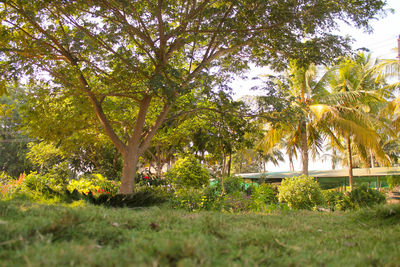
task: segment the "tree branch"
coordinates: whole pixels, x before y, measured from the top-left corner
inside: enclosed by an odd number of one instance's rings
[[[155,123],[151,128],[147,135],[145,136],[143,141],[139,149],[139,155],[142,155],[144,152],[148,147],[149,146],[152,139],[164,121],[171,107],[171,103],[170,105],[167,101],[164,105],[163,109],[159,115]]]

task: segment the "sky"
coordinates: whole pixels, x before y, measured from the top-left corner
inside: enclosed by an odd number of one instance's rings
[[[388,12],[386,16],[370,22],[373,29],[373,33],[367,33],[360,29],[354,28],[344,24],[340,26],[340,33],[347,35],[354,39],[352,46],[355,49],[364,47],[370,50],[372,56],[381,59],[393,59],[397,57],[397,40],[400,34],[400,0],[388,0],[387,8],[391,8],[394,9],[394,13]],[[250,88],[260,83],[252,79],[252,77],[258,77],[269,72],[267,68],[252,68],[247,74],[248,79],[237,79],[230,84],[234,92],[234,99],[237,99],[245,95],[256,95],[261,93],[259,92],[250,90]],[[331,164],[330,160],[321,161],[323,160],[317,158],[317,161],[310,161],[309,170],[327,170],[331,169]],[[267,171],[289,171],[289,164],[287,160],[276,166],[270,163],[267,164]],[[294,165],[296,171],[301,171],[301,163],[298,159]]]

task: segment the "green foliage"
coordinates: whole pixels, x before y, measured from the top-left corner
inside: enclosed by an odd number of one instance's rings
[[[197,211],[205,209],[206,205],[205,204],[207,200],[207,198],[204,193],[204,189],[188,188],[179,188],[174,191],[174,195],[172,199],[171,200],[171,205],[173,208],[177,208],[184,209],[190,211]]]
[[[293,209],[306,209],[310,210],[315,208],[320,205],[324,204],[325,200],[321,189],[318,184],[313,177],[303,175],[301,176],[283,179],[281,184],[279,187],[279,192],[278,197],[280,202],[285,202]]]
[[[275,205],[278,203],[278,199],[277,195],[278,193],[276,187],[273,186],[269,184],[264,183],[259,186],[253,188],[251,196],[251,210],[256,212],[260,212],[267,211],[270,209],[269,205]]]
[[[36,143],[32,142],[28,144],[29,151],[26,155],[30,162],[40,167],[41,170],[49,170],[55,165],[61,162],[64,158],[62,151],[55,146],[51,143],[42,142]]]
[[[224,196],[223,203],[223,210],[235,213],[240,212],[245,212],[250,210],[252,204],[252,200],[250,196],[249,196],[244,192],[236,191],[231,193]]]
[[[372,207],[372,206],[385,203],[385,195],[374,189],[369,188],[365,183],[354,189],[350,192],[345,193],[336,191],[327,190],[323,192],[328,206],[331,210],[343,210],[341,211],[359,209],[365,207]]]
[[[18,197],[24,196],[29,199],[44,201],[54,199],[55,202],[60,201],[69,201],[82,199],[83,194],[90,194],[93,196],[98,196],[102,194],[106,194],[114,195],[118,192],[119,182],[109,180],[99,174],[94,174],[83,176],[78,179],[69,180],[62,175],[62,172],[50,172],[43,174],[33,172],[27,175],[23,174],[17,180],[10,178],[1,180],[0,187],[1,198],[6,199],[12,199]]]
[[[239,176],[227,176],[224,181],[225,191],[226,194],[230,194],[237,191],[243,191],[244,189],[244,185],[243,187],[244,182],[243,178]]]
[[[61,193],[66,188],[67,182],[59,176],[53,176],[48,174],[46,175],[40,175],[36,171],[25,176],[23,185],[25,190],[37,193],[47,196],[49,196],[57,192]]]
[[[339,191],[331,190],[323,190],[323,194],[326,201],[326,205],[333,211],[334,210],[343,210],[342,206],[343,207],[348,201],[348,197],[347,199],[345,193]]]
[[[5,172],[0,172],[0,184],[4,184],[8,183],[8,181],[12,179],[11,176],[10,176]]]
[[[127,195],[115,194],[117,195],[107,194],[102,194],[98,196],[94,196],[91,192],[83,198],[95,205],[102,205],[112,207],[128,207],[132,208],[137,207],[147,207],[157,205],[164,203],[168,201],[170,197],[170,193],[164,188],[158,187],[139,187],[133,194]]]
[[[400,176],[396,175],[392,175],[387,177],[387,182],[389,186],[389,190],[390,188],[391,190],[399,186],[400,186]]]
[[[110,180],[100,174],[90,174],[79,177],[79,179],[74,179],[69,182],[67,189],[71,192],[77,190],[78,192],[87,194],[91,192],[95,194],[100,193],[112,194],[113,195],[117,193],[121,182]]]
[[[174,191],[173,195],[170,200],[171,207],[176,208],[183,209],[189,211],[212,210],[221,210],[222,205],[220,193],[221,194],[220,188],[217,184],[212,186],[208,186],[200,189],[198,188],[178,188]]]
[[[142,186],[147,186],[145,185],[154,186],[159,186],[166,185],[168,184],[168,180],[160,177],[161,176],[156,175],[152,175],[143,173],[137,173],[135,179],[136,179],[136,183]]]
[[[35,143],[32,142],[28,144],[29,151],[26,155],[30,162],[39,169],[39,173],[43,176],[47,176],[54,180],[61,179],[64,183],[74,177],[74,173],[71,169],[69,161],[65,159],[63,152],[53,144],[45,142]]]
[[[210,177],[209,172],[193,155],[189,155],[184,157],[177,160],[172,168],[168,171],[166,175],[168,179],[179,186],[186,187],[200,188],[209,183],[209,179]]]
[[[35,170],[34,166],[27,160],[26,155],[28,150],[27,146],[27,142],[29,139],[21,130],[21,114],[18,112],[22,102],[18,99],[18,95],[23,95],[24,93],[22,89],[18,88],[10,88],[10,94],[6,96],[0,96],[0,167],[0,171],[4,171],[14,177],[18,177],[21,173],[28,172]]]
[[[92,118],[90,102],[84,97],[53,93],[49,94],[45,87],[37,88],[36,86],[33,90],[26,90],[27,92],[22,99],[23,103],[20,109],[22,121],[23,130],[31,136],[46,141],[41,145],[44,150],[52,151],[51,144],[57,144],[56,147],[57,152],[64,160],[68,161],[72,169],[78,173],[89,173],[87,172],[100,173],[108,177],[119,177],[122,169],[122,160],[120,155],[107,138],[100,128],[96,126],[96,120]]]
[[[357,221],[361,221],[364,223],[372,223],[380,227],[385,226],[389,226],[394,227],[399,224],[400,220],[400,205],[378,205],[371,208],[366,209],[362,209],[356,213]]]
[[[386,198],[385,195],[374,189],[369,188],[368,185],[363,184],[358,187],[357,187],[350,192],[347,193],[346,198],[348,198],[348,202],[347,200],[340,208],[344,210],[349,209],[358,209],[364,207],[370,207],[379,204],[385,203]]]

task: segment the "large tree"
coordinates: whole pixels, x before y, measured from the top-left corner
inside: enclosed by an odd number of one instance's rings
[[[124,161],[120,194],[132,193],[138,159],[147,149],[152,139],[176,101],[185,94],[196,88],[213,85],[209,80],[210,76],[227,77],[227,73],[234,73],[247,68],[249,63],[281,65],[289,58],[296,58],[301,62],[322,62],[344,51],[346,47],[346,39],[328,33],[336,28],[338,20],[344,20],[358,27],[368,28],[368,22],[380,13],[387,1],[381,0],[352,1],[323,0],[309,1],[299,0],[277,1],[252,0],[230,1],[182,1],[82,0],[61,1],[51,0],[1,0],[0,5],[0,25],[1,71],[3,80],[24,77],[33,83],[44,82],[50,93],[61,92],[68,95],[83,95],[87,97],[98,120],[104,131],[121,154]],[[118,116],[123,113],[130,116]]]

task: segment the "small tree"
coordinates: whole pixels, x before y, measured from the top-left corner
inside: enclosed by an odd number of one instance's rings
[[[291,208],[296,209],[312,209],[320,205],[324,204],[325,200],[318,182],[315,181],[313,177],[303,175],[301,176],[283,179],[281,184],[279,187],[279,193],[278,197],[280,202],[286,202]]]
[[[166,174],[168,178],[174,183],[183,187],[189,187],[200,188],[204,185],[208,184],[210,176],[208,170],[203,166],[200,163],[193,155],[189,155],[184,157],[177,160],[172,168]]]

